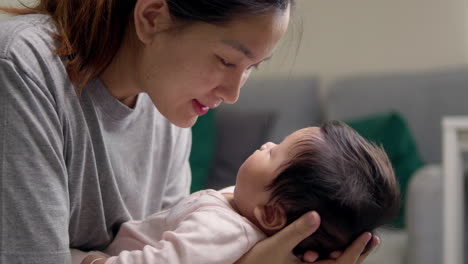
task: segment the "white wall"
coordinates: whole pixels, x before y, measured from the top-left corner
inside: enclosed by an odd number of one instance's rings
[[[0,6],[10,6],[10,4],[11,0],[0,0]],[[5,13],[1,12],[0,13],[0,19],[6,18],[8,16]]]
[[[466,0],[459,0],[463,2],[464,2],[464,6],[462,7],[465,12],[464,13],[465,20],[464,26],[465,42],[466,48],[465,57],[468,64],[468,1]]]
[[[294,57],[294,48],[280,48],[272,62],[257,73],[257,78],[268,78],[274,76],[291,74],[292,76],[317,75],[326,80],[338,76],[359,73],[399,71],[419,71],[428,69],[448,67],[468,63],[468,4],[463,0],[357,0],[350,1],[328,0],[300,0],[298,13],[303,21],[303,39],[295,64],[289,57]]]
[[[36,0],[0,0],[0,6],[3,7],[22,7],[22,4],[21,6],[20,1],[25,4],[30,4],[36,2]],[[10,16],[2,12],[0,12],[0,19],[6,18]]]

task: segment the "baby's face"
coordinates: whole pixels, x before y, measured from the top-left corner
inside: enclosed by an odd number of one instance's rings
[[[249,219],[253,219],[253,211],[256,206],[266,205],[270,197],[270,191],[267,191],[266,188],[280,172],[279,168],[293,156],[293,146],[303,138],[304,133],[320,133],[319,127],[312,127],[299,130],[286,137],[280,144],[269,142],[263,145],[250,156],[242,165],[238,171],[234,196],[234,201],[236,206],[241,214]]]

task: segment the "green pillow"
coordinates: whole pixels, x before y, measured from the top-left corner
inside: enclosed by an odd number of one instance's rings
[[[351,120],[346,122],[366,139],[384,147],[394,168],[395,173],[400,185],[402,201],[402,207],[399,215],[397,219],[389,224],[400,229],[404,227],[404,209],[407,187],[413,173],[424,164],[418,152],[417,147],[410,130],[404,118],[398,112],[390,112],[388,113],[382,113],[355,120]]]
[[[189,160],[192,174],[191,193],[195,192],[204,188],[209,170],[211,166],[214,157],[215,141],[215,117],[214,110],[210,110],[208,113],[198,118],[197,122],[192,128],[192,147]]]

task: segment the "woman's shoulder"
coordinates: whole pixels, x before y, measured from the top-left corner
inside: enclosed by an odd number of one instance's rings
[[[53,44],[53,38],[52,33],[56,33],[55,28],[50,17],[45,15],[36,14],[26,15],[14,16],[0,21],[0,58],[12,59],[18,56],[27,55],[27,51],[32,49],[37,50],[46,48],[48,51]]]
[[[20,79],[28,79],[37,85],[37,87],[43,90],[47,93],[53,92],[55,86],[62,86],[69,83],[64,62],[60,57],[55,54],[55,49],[56,41],[54,37],[56,29],[50,16],[37,14],[16,16],[6,19],[0,21],[0,72],[5,67],[11,69],[16,72]]]
[[[23,73],[35,81],[40,82],[44,80],[44,76],[54,75],[49,71],[61,71],[63,67],[63,62],[59,56],[55,55],[55,41],[53,34],[57,31],[50,17],[45,15],[33,14],[31,15],[22,15],[13,17],[0,21],[0,59],[13,65],[18,71]]]

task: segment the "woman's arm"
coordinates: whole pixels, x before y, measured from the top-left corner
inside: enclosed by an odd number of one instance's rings
[[[276,234],[258,243],[240,259],[235,264],[254,264],[258,263],[281,264],[292,264],[314,262],[318,255],[313,252],[307,252],[304,257],[304,262],[300,262],[292,253],[294,247],[307,237],[314,233],[320,225],[320,216],[315,212],[309,212]],[[356,240],[341,254],[335,254],[336,259],[332,259],[315,262],[317,264],[360,264],[378,243],[378,238],[372,238],[371,246],[365,251],[366,247],[371,239],[371,234],[365,233]]]
[[[8,59],[0,57],[0,203],[2,205],[0,213],[1,239],[0,262],[11,263],[70,263],[70,257],[68,231],[69,215],[69,205],[67,171],[63,157],[63,148],[61,124],[54,105],[53,97],[44,86],[32,80],[29,74]]]

